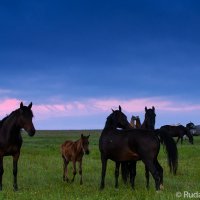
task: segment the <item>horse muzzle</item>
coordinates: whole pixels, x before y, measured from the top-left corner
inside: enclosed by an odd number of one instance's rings
[[[87,155],[90,153],[89,150],[86,150],[85,153]]]
[[[34,129],[30,129],[32,130],[27,130],[29,136],[31,136],[31,137],[35,135],[36,130]]]

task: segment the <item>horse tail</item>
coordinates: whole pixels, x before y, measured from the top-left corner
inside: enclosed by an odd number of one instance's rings
[[[160,137],[161,143],[163,143],[165,146],[167,152],[168,160],[168,164],[170,168],[170,172],[174,172],[173,173],[175,176],[178,166],[178,152],[176,144],[172,137],[165,131],[163,130],[157,129],[156,131],[158,136]]]

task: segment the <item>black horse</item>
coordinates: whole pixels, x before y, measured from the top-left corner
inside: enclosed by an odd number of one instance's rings
[[[138,126],[138,128],[142,129],[153,130],[151,131],[155,130],[155,125],[156,117],[155,108],[153,105],[152,108],[149,108],[145,107],[145,115],[143,123]],[[122,177],[124,182],[126,183],[129,175],[135,177],[136,175],[136,161],[132,161],[128,162],[124,162],[122,165]],[[176,149],[175,144],[172,138],[167,137],[165,138],[169,141],[164,143],[164,144],[167,143],[166,149],[167,148],[173,148],[177,153],[177,147]],[[149,187],[149,171],[147,166],[145,166],[145,170],[146,184],[147,190]],[[170,168],[170,172],[172,172],[175,174],[176,174],[176,170],[171,170],[171,166]],[[162,141],[162,139],[161,135],[159,135],[157,136],[161,139],[159,140]],[[177,158],[177,154],[175,158],[174,156],[174,162]],[[166,132],[162,133],[162,134],[166,135],[167,134]],[[171,146],[171,147],[168,146],[172,145]],[[162,168],[159,169],[162,170]],[[161,133],[160,131],[159,133]]]
[[[189,128],[187,128],[182,125],[175,126],[169,125],[165,125],[160,127],[161,130],[165,130],[170,136],[174,137],[178,137],[177,142],[175,143],[179,143],[178,142],[181,138],[181,145],[183,141],[183,136],[186,135],[189,139],[189,141],[192,145],[193,143],[193,137],[191,133],[190,132]]]
[[[23,128],[26,132],[28,132],[29,136],[33,136],[35,134],[35,130],[34,126],[32,122],[33,114],[31,110],[32,104],[31,102],[28,106],[24,106],[22,102],[21,101],[20,108],[14,111],[9,115],[4,118],[0,121],[0,190],[2,190],[2,178],[4,170],[3,167],[3,157],[6,156],[13,156],[13,173],[14,177],[13,186],[15,191],[18,190],[17,178],[18,164],[18,160],[20,155],[20,151],[22,143],[22,139],[20,130]]]
[[[155,112],[155,108],[153,105],[152,108],[147,109],[147,107],[145,107],[145,117],[143,122],[141,126],[142,129],[154,130],[155,128],[155,120],[156,116]]]
[[[176,171],[177,169],[177,150],[176,145],[171,137],[165,134],[165,132],[159,130],[155,131],[144,129],[130,129],[130,125],[125,114],[121,111],[121,107],[119,107],[119,110],[113,111],[108,117],[104,128],[101,134],[99,141],[99,149],[101,154],[102,170],[101,181],[100,188],[103,189],[105,185],[105,177],[107,164],[107,160],[110,159],[116,162],[115,177],[115,187],[118,187],[119,165],[120,161],[135,161],[142,160],[147,168],[151,173],[155,181],[156,190],[160,190],[162,186],[163,182],[163,171],[157,159],[158,154],[160,149],[160,141],[157,135],[161,137],[165,143],[168,155],[168,163],[171,170]],[[132,188],[134,185],[134,174],[131,178],[131,182]],[[121,128],[127,130],[118,130],[117,127]]]
[[[146,106],[145,109],[145,115],[143,123],[141,124],[139,117],[135,117],[134,119],[132,115],[132,119],[131,121],[133,125],[133,118],[136,122],[135,128],[145,129],[152,130],[156,129],[155,128],[155,120],[156,116],[155,112],[155,108],[153,105],[151,109],[150,107],[149,110]],[[130,180],[132,176],[136,176],[136,161],[130,161],[128,162],[122,162],[121,164],[121,168],[122,178],[125,184],[127,183],[128,177],[130,174]],[[149,172],[146,166],[145,168],[146,173],[145,171],[146,180],[147,182],[146,187],[149,188]],[[133,126],[132,127],[134,128]]]

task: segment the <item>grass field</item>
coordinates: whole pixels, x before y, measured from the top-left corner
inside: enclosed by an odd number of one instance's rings
[[[155,190],[153,178],[150,178],[150,189],[148,192],[145,187],[144,165],[139,161],[137,165],[137,174],[135,182],[135,190],[131,189],[130,185],[124,185],[120,176],[119,183],[119,189],[114,189],[114,162],[109,160],[105,182],[105,188],[102,192],[99,189],[101,170],[100,154],[98,148],[98,140],[100,135],[100,131],[89,131],[85,130],[83,131],[38,131],[35,136],[31,138],[25,133],[22,134],[24,140],[20,157],[18,171],[18,181],[19,191],[14,193],[12,185],[13,180],[12,169],[12,157],[4,157],[3,191],[0,194],[0,199],[13,200],[34,199],[43,200],[41,199],[56,200],[60,200],[65,199],[69,200],[74,199],[85,199],[89,200],[102,199],[123,199],[131,200],[138,199],[161,199],[165,200],[169,199],[190,199],[186,196],[184,197],[184,191],[190,192],[190,195],[196,195],[192,199],[197,199],[198,195],[200,198],[200,137],[194,137],[194,145],[190,145],[186,140],[183,145],[178,144],[179,156],[179,166],[177,176],[174,176],[169,173],[169,168],[167,165],[166,155],[162,147],[160,148],[159,161],[164,169],[164,191],[157,193]],[[79,139],[81,133],[90,134],[90,154],[83,157],[83,185],[79,185],[79,175],[77,175],[74,183],[67,183],[62,181],[62,161],[60,151],[60,146],[65,140],[70,139],[75,140]],[[72,177],[72,166],[70,163],[69,168],[70,177]],[[176,192],[180,192],[181,197],[176,197]]]

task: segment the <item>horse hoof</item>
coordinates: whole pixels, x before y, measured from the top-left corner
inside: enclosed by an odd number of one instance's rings
[[[18,187],[16,186],[13,188],[15,192],[18,191]]]
[[[160,190],[164,190],[164,188],[163,184],[160,184]]]
[[[100,187],[101,192],[104,188],[104,186],[100,186]]]
[[[162,192],[161,190],[156,190],[156,194],[157,192],[158,194]]]

